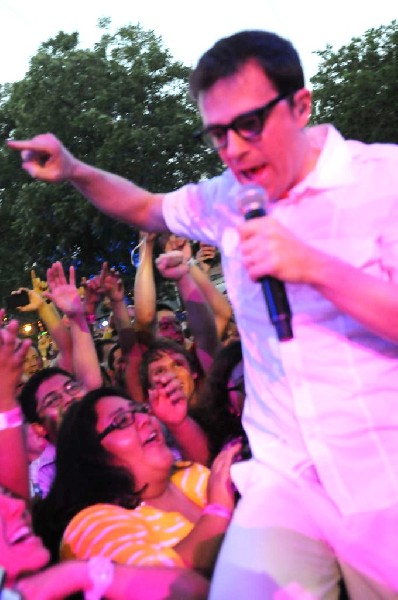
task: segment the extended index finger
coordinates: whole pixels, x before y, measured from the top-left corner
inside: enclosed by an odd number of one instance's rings
[[[7,144],[10,148],[18,150],[28,150],[42,152],[47,152],[52,141],[53,137],[51,134],[41,134],[27,140],[17,140],[11,139],[7,140]]]

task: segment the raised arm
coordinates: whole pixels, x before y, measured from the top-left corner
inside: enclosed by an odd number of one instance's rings
[[[79,292],[76,286],[74,268],[70,266],[69,273],[70,282],[67,282],[62,266],[60,262],[55,262],[47,273],[47,278],[51,293],[46,294],[68,318],[71,332],[73,348],[73,371],[75,376],[84,386],[86,390],[90,390],[100,386],[102,381],[100,368],[94,343],[89,326],[85,317],[83,306]]]
[[[52,133],[38,135],[29,140],[20,141],[12,140],[7,141],[9,147],[21,151],[23,167],[32,177],[53,183],[68,181],[81,193],[85,196],[99,209],[110,216],[146,231],[167,231],[162,211],[163,194],[152,194],[120,176],[98,169],[79,160],[72,155]]]
[[[210,266],[206,262],[206,260],[213,258],[215,254],[216,249],[212,246],[201,244],[199,250],[196,255],[195,260],[190,266],[190,274],[200,288],[202,292],[213,312],[215,320],[218,337],[221,339],[226,330],[232,315],[232,311],[231,306],[226,296],[218,290],[209,277]]]
[[[44,324],[49,334],[55,343],[58,349],[58,353],[56,361],[58,366],[68,371],[72,371],[72,341],[70,333],[65,323],[53,302],[47,302],[43,294],[48,288],[47,282],[41,280],[36,274],[35,270],[31,270],[32,290],[27,290],[29,295],[29,304],[19,308],[20,312],[32,311],[37,310],[39,318]]]
[[[153,255],[153,250],[156,235],[140,232],[139,260],[134,283],[135,324],[136,331],[146,331],[152,333],[156,316],[156,288],[154,276]]]
[[[235,456],[240,450],[240,443],[225,447],[215,459],[212,466],[207,488],[208,505],[204,510],[190,533],[173,548],[182,558],[186,565],[193,568],[209,577],[211,577],[217,555],[234,510],[234,496],[232,483],[230,475],[230,467]]]
[[[190,331],[193,336],[195,343],[196,354],[204,370],[207,371],[218,348],[219,342],[216,329],[214,315],[201,289],[191,274],[188,263],[182,251],[178,250],[173,250],[167,253],[161,254],[156,260],[156,265],[163,277],[175,280],[177,284],[178,290],[187,311],[188,321]]]
[[[22,413],[17,400],[16,389],[21,377],[24,359],[30,344],[29,340],[20,341],[17,336],[19,324],[16,320],[12,320],[6,327],[0,329],[0,484],[26,500],[29,498],[28,462],[24,438]],[[0,309],[0,320],[3,321],[4,311]]]

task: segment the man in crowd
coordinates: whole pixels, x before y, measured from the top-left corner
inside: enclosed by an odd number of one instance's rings
[[[398,149],[391,145],[368,145],[346,140],[329,124],[310,128],[311,94],[305,87],[300,59],[291,43],[270,32],[246,31],[218,41],[200,60],[190,79],[191,93],[196,100],[205,126],[201,137],[209,141],[227,167],[221,176],[165,194],[153,194],[118,176],[89,166],[72,156],[52,134],[38,135],[31,140],[8,142],[11,147],[22,151],[23,166],[32,176],[49,182],[69,181],[99,209],[144,231],[170,230],[182,236],[215,245],[220,249],[228,292],[240,332],[244,354],[246,397],[243,420],[254,458],[234,466],[234,478],[242,496],[222,548],[212,585],[211,599],[240,598],[337,598],[339,581],[343,577],[352,599],[393,598],[398,593],[398,536],[398,412],[395,408],[398,390],[398,289],[396,285],[398,258]],[[271,275],[285,282],[293,314],[293,339],[279,343],[268,317],[259,279]],[[256,183],[270,198],[267,216],[244,221],[236,202],[243,184]]]

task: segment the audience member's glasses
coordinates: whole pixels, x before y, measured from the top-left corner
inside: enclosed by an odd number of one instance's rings
[[[282,100],[286,98],[289,94],[284,93],[279,95],[275,98],[261,107],[239,115],[228,124],[214,124],[194,134],[195,138],[200,140],[215,150],[220,150],[226,148],[228,141],[228,130],[232,130],[242,138],[247,141],[254,141],[259,138],[264,128],[265,124],[271,113],[273,108]]]
[[[109,434],[115,430],[121,430],[129,427],[134,424],[136,417],[137,413],[151,414],[150,406],[143,404],[142,405],[138,405],[128,409],[115,415],[111,422],[102,432],[98,434],[98,439],[102,440]]]
[[[74,380],[68,380],[63,384],[62,389],[62,393],[55,391],[48,393],[43,399],[41,404],[39,408],[39,413],[46,409],[50,409],[57,408],[64,403],[65,392],[68,396],[73,397],[81,391],[82,387],[80,383]]]

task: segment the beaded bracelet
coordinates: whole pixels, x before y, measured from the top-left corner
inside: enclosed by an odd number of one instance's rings
[[[23,417],[21,409],[19,406],[4,412],[0,413],[0,431],[20,426],[23,424]]]
[[[232,511],[229,509],[219,504],[215,503],[211,504],[209,504],[203,509],[202,514],[203,515],[209,514],[221,517],[230,520],[232,516]]]

